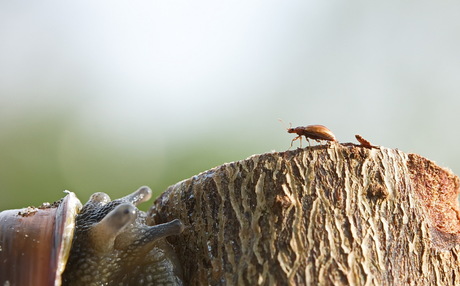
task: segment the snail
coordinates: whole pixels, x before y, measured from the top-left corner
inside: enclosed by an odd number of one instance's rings
[[[168,236],[179,235],[184,229],[182,222],[178,219],[165,223],[151,226],[154,220],[144,212],[139,210],[135,206],[150,199],[153,192],[147,187],[142,187],[125,197],[111,201],[108,195],[100,192],[92,195],[86,204],[82,206],[75,194],[67,191],[67,196],[53,204],[46,203],[37,208],[30,207],[18,210],[7,210],[0,213],[0,285],[12,286],[17,285],[67,285],[182,285],[182,271],[172,246],[164,239]]]

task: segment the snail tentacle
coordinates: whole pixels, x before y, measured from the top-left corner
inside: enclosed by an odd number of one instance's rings
[[[129,202],[137,206],[141,203],[146,202],[152,197],[152,192],[150,188],[146,186],[143,186],[134,192],[122,198],[118,199],[120,201],[125,202]]]
[[[94,247],[101,250],[103,249],[107,250],[112,247],[117,236],[130,224],[135,220],[136,216],[136,209],[134,205],[130,204],[123,204],[119,205],[105,216],[101,221],[95,224],[91,227],[90,234],[91,239],[94,243]]]
[[[155,241],[159,239],[167,237],[173,235],[177,235],[181,233],[184,229],[184,227],[181,221],[177,219],[174,220],[170,222],[157,225],[148,227],[145,229],[147,230],[139,240],[143,241],[143,243],[147,244]]]

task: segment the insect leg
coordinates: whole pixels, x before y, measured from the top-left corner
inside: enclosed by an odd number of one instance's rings
[[[292,148],[293,142],[299,139],[300,137],[300,144],[301,142],[301,136],[299,136],[295,137],[293,140],[292,138],[291,144],[289,149]]]

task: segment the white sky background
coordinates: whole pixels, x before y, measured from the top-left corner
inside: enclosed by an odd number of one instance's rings
[[[323,124],[329,127],[341,142],[355,141],[354,134],[360,134],[375,144],[421,154],[460,173],[459,133],[460,77],[460,2],[387,1],[376,3],[364,1],[49,1],[0,1],[0,129],[14,129],[23,120],[44,113],[58,113],[67,123],[67,132],[62,135],[63,148],[77,136],[89,136],[100,144],[115,144],[118,149],[137,147],[140,154],[151,148],[163,153],[172,143],[176,148],[202,136],[213,137],[210,144],[226,143],[247,151],[238,160],[255,153],[286,150],[293,136],[286,134],[278,118],[296,125]]]

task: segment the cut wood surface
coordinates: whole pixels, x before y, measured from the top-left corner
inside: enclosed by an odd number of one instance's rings
[[[187,225],[183,234],[169,239],[179,256],[187,285],[460,285],[459,250],[460,215],[458,206],[459,178],[451,172],[418,155],[387,148],[365,148],[359,145],[334,143],[283,152],[275,152],[252,156],[247,159],[222,165],[171,186],[156,201],[151,210],[157,224],[179,218]]]

